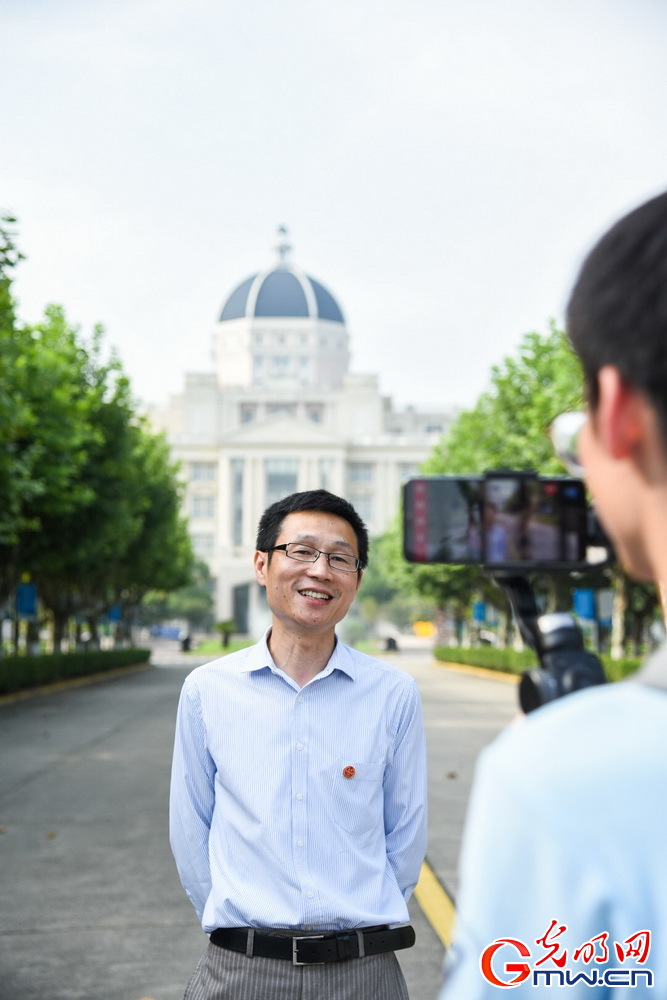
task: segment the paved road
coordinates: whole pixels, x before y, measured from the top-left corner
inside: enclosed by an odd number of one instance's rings
[[[174,715],[182,680],[197,661],[164,651],[156,657],[157,668],[0,706],[0,1000],[178,1000],[206,942],[176,876],[167,839],[167,798]],[[388,656],[416,677],[423,693],[430,754],[430,864],[452,892],[456,892],[456,860],[467,792],[476,753],[515,713],[516,691],[511,685],[442,669],[427,654],[403,653]],[[437,992],[443,949],[414,902],[410,912],[419,937],[415,948],[400,955],[413,1000],[431,1000]]]

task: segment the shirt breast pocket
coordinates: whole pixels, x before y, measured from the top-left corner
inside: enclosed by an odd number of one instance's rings
[[[385,761],[374,762],[339,759],[333,769],[332,794],[333,819],[340,828],[350,833],[360,835],[368,832],[383,822],[383,799],[382,786]]]

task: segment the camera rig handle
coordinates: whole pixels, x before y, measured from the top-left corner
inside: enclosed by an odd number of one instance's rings
[[[493,577],[506,593],[523,639],[537,654],[541,667],[527,669],[522,675],[519,687],[519,699],[522,710],[527,713],[565,695],[587,687],[607,683],[603,668],[598,657],[584,649],[582,633],[574,618],[565,612],[540,615],[530,581],[524,576],[498,570],[493,572]]]

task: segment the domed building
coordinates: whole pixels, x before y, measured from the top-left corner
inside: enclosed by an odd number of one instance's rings
[[[213,331],[213,372],[186,375],[183,392],[150,414],[155,428],[164,430],[186,479],[185,504],[196,554],[208,563],[216,583],[216,618],[236,620],[238,631],[258,635],[268,621],[262,590],[255,582],[252,561],[256,528],[263,509],[275,500],[297,490],[325,488],[348,498],[364,519],[372,535],[381,534],[398,508],[401,484],[418,469],[450,422],[452,414],[408,408],[399,411],[380,391],[377,375],[350,373],[349,335],[342,308],[330,290],[289,261],[284,228],[276,265],[242,280],[226,298]]]
[[[277,381],[282,385],[290,383],[293,388],[340,388],[349,367],[349,338],[340,306],[325,287],[294,266],[281,261],[278,266],[247,278],[233,290],[223,306],[214,340],[214,356],[220,385],[261,385]]]

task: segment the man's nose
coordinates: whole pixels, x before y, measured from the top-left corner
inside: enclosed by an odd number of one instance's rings
[[[322,551],[314,562],[308,564],[308,571],[313,575],[320,577],[324,577],[329,576],[331,571],[327,555]]]

